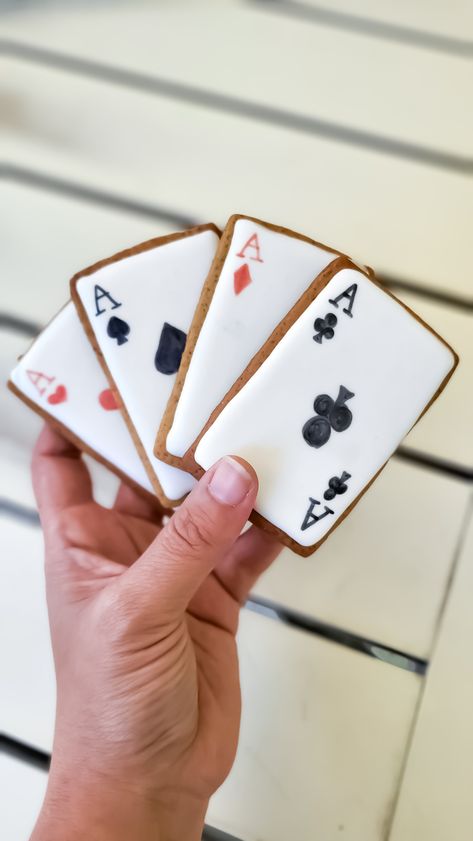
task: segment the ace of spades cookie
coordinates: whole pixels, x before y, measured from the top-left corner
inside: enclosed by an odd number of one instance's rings
[[[219,239],[218,230],[212,225],[203,225],[185,232],[156,239],[118,254],[79,273],[71,280],[71,292],[81,320],[109,380],[121,396],[123,414],[157,495],[166,504],[176,504],[190,491],[195,481],[187,472],[165,464],[154,456],[153,449],[156,430],[169,397],[180,362],[190,324],[202,287],[211,265]]]
[[[277,340],[268,342],[224,400],[219,412],[213,415],[195,450],[195,462],[205,469],[228,452],[250,461],[260,478],[254,520],[277,532],[299,554],[310,554],[348,512],[378,474],[405,435],[445,385],[459,360],[451,348],[416,316],[366,274],[353,268],[342,268],[321,286],[316,283],[296,307]]]
[[[22,357],[11,374],[8,384],[11,391],[36,412],[60,429],[62,434],[123,478],[152,494],[152,487],[121,414],[114,395],[86,337],[73,304],[69,302],[52,320]]]

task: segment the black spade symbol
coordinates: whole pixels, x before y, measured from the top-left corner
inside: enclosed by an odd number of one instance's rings
[[[168,323],[164,323],[161,334],[154,362],[156,368],[160,373],[168,375],[176,373],[179,368],[186,341],[186,334],[178,328]]]
[[[121,319],[115,316],[110,318],[107,327],[107,334],[113,339],[117,341],[118,345],[122,345],[128,341],[127,337],[130,332],[130,327],[128,323]]]

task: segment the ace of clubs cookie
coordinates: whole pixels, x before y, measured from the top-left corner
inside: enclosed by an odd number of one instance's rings
[[[186,232],[156,239],[119,254],[76,275],[71,282],[72,296],[82,322],[110,381],[121,395],[124,416],[157,495],[166,504],[176,504],[190,491],[195,481],[188,473],[165,464],[154,456],[153,449],[155,434],[169,397],[180,362],[190,324],[203,284],[211,265],[219,240],[218,230],[212,225],[204,225]]]
[[[48,325],[21,359],[11,374],[8,387],[28,405],[59,428],[64,435],[118,474],[152,494],[152,487],[121,414],[113,392],[110,388],[81,325],[73,303],[68,303]]]
[[[191,338],[183,357],[183,363],[157,437],[155,453],[172,464],[180,465],[187,450],[197,437],[213,411],[279,322],[319,273],[341,255],[337,252],[294,232],[247,217],[232,216],[224,230],[219,248],[192,324]]]
[[[276,532],[296,552],[309,555],[351,509],[416,421],[445,385],[459,360],[450,347],[415,315],[366,275],[352,268],[339,271],[323,285],[317,283],[297,305],[277,340],[267,343],[215,413],[195,450],[195,463],[206,469],[227,452],[245,458],[253,465],[260,479],[254,521]]]

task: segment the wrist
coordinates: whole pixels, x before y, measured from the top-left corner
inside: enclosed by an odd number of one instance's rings
[[[201,841],[205,818],[209,800],[200,800],[178,792],[173,793],[162,796],[158,803],[159,819],[159,841]]]
[[[64,841],[66,830],[68,841],[151,841],[200,841],[208,802],[177,792],[153,795],[115,784],[104,778],[81,774],[79,767],[76,774],[51,770],[45,801],[30,841]]]
[[[174,792],[161,798],[158,804],[159,816],[159,841],[201,841],[208,804],[208,800],[201,800],[178,792]]]
[[[159,831],[159,813],[155,803],[135,793],[116,788],[111,788],[100,779],[76,779],[72,776],[51,774],[43,806],[32,836],[31,841],[59,841],[67,837],[68,841],[132,841],[162,841]]]

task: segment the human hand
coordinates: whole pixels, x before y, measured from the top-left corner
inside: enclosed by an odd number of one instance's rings
[[[250,465],[226,458],[210,469],[163,528],[164,510],[122,484],[113,509],[105,509],[93,500],[89,474],[79,452],[50,427],[44,428],[33,456],[33,479],[45,540],[47,598],[57,682],[56,728],[48,791],[33,837],[34,841],[84,838],[174,841],[200,838],[209,797],[224,780],[233,764],[239,732],[240,694],[235,638],[240,607],[260,573],[275,559],[281,546],[256,526],[239,536],[252,508],[257,493],[257,478]]]

